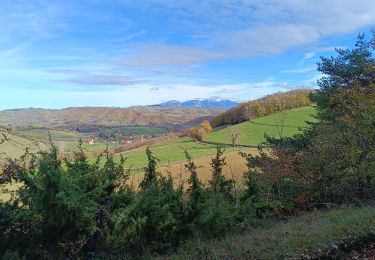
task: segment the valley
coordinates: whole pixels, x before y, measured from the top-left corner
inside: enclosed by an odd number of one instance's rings
[[[375,1],[362,0],[276,1],[223,0],[219,1],[143,1],[114,1],[0,0],[0,196],[0,260],[43,259],[105,259],[209,260],[336,259],[375,259]]]

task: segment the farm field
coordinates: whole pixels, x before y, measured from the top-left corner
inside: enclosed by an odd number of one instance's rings
[[[236,188],[240,189],[243,185],[243,174],[247,171],[246,160],[237,152],[239,151],[226,151],[224,155],[227,164],[223,168],[223,174],[226,178],[236,180]],[[159,166],[158,169],[162,176],[166,176],[170,174],[176,187],[182,183],[184,188],[187,188],[187,181],[191,174],[185,170],[185,161],[180,161],[165,165]],[[197,171],[199,179],[205,184],[212,178],[212,171],[210,163],[212,158],[214,154],[208,156],[204,156],[197,158],[193,157],[193,160],[197,167]],[[135,186],[133,187],[138,187],[139,183],[140,183],[144,176],[142,172],[130,175],[129,182]],[[257,150],[253,148],[248,148],[246,149],[242,149],[243,152],[254,154],[257,153]]]
[[[216,145],[211,145],[201,144],[196,142],[190,138],[184,137],[176,140],[157,144],[150,146],[152,151],[156,157],[160,159],[159,165],[167,165],[171,163],[180,162],[185,160],[185,156],[184,152],[185,148],[190,154],[194,158],[198,158],[210,155],[215,154],[216,150]],[[141,147],[139,148],[122,153],[123,156],[127,157],[127,166],[131,166],[134,171],[138,171],[147,165],[146,147]],[[231,147],[226,149],[227,152],[237,152],[245,149],[240,148],[233,148]],[[114,157],[118,159],[121,155],[117,154]]]
[[[300,127],[306,126],[305,120],[313,121],[311,116],[315,111],[313,107],[303,107],[255,119],[251,122],[247,122],[232,126],[221,128],[206,136],[205,140],[208,141],[230,144],[233,132],[239,134],[237,144],[252,145],[257,145],[263,141],[265,132],[271,136],[277,136],[281,134],[284,136],[290,136],[298,133]],[[73,132],[56,130],[51,130],[40,128],[22,130],[17,132],[18,136],[14,136],[12,142],[1,146],[0,151],[9,156],[14,157],[20,156],[27,146],[33,146],[45,149],[49,134],[61,153],[64,154],[77,150],[79,139],[84,137],[85,135]],[[193,158],[197,159],[210,156],[216,153],[216,145],[196,143],[192,138],[184,137],[176,140],[163,142],[151,145],[154,155],[160,159],[159,165],[164,166],[184,161],[185,157],[184,150],[186,149],[190,153]],[[146,146],[130,150],[121,154],[127,158],[127,167],[131,167],[134,172],[140,172],[147,163]],[[99,142],[90,145],[83,141],[83,147],[85,151],[89,153],[89,156],[93,161],[95,156],[106,149],[108,145],[109,150],[119,147],[119,144],[109,143],[109,144]],[[234,152],[243,151],[245,148],[239,148],[227,147],[226,152]],[[132,130],[143,132],[151,130],[141,128]],[[115,154],[116,159],[120,159],[120,154]],[[279,126],[283,124],[283,129]]]
[[[54,129],[40,128],[31,128],[29,129],[21,130],[17,131],[17,135],[26,137],[29,139],[33,139],[41,141],[49,141],[49,136],[50,134],[52,140],[55,141],[77,141],[81,138],[83,138],[83,136],[77,133],[76,133],[69,131],[58,130]]]
[[[264,141],[264,135],[266,134],[272,137],[289,136],[295,135],[299,132],[299,128],[307,126],[306,121],[314,121],[313,117],[315,110],[312,106],[307,106],[273,114],[236,125],[218,128],[203,139],[207,141],[222,143],[231,144],[232,135],[238,134],[237,144],[256,146]]]
[[[255,146],[264,141],[264,133],[275,137],[281,131],[283,136],[291,136],[298,133],[300,127],[306,126],[306,121],[313,121],[314,119],[311,115],[315,114],[315,109],[309,106],[290,110],[255,119],[254,123],[248,122],[228,127],[222,127],[216,131],[206,136],[205,140],[227,144],[231,144],[231,137],[233,132],[239,133],[238,144],[253,145]],[[191,139],[186,137],[177,140],[151,145],[151,149],[160,160],[160,165],[165,165],[185,160],[184,148],[191,154],[193,158],[198,158],[213,154],[217,151],[215,145],[204,144],[198,143]],[[147,159],[145,151],[146,147],[141,147],[122,154],[128,158],[127,163],[136,171],[143,168],[147,164]],[[227,152],[235,152],[242,151],[243,148],[226,147]],[[284,126],[282,130],[277,126],[283,122]]]
[[[104,151],[108,148],[110,150],[121,146],[121,144],[115,143],[111,143],[97,142],[93,144],[87,144],[86,142],[82,142],[82,147],[84,151],[90,153],[95,152],[98,154]],[[77,140],[75,141],[55,141],[53,142],[56,146],[61,154],[64,154],[76,151],[78,151],[79,141]]]
[[[236,188],[241,189],[243,185],[243,174],[247,171],[246,160],[238,153],[240,151],[253,154],[257,153],[257,150],[253,148],[248,148],[244,149],[233,149],[226,151],[224,155],[227,164],[223,168],[223,174],[226,178],[236,180]],[[162,161],[158,169],[162,176],[166,176],[170,174],[176,187],[182,183],[184,188],[187,188],[187,181],[191,174],[185,170],[185,158],[182,154],[179,161],[168,164],[163,164]],[[199,179],[205,184],[211,179],[212,175],[210,163],[216,149],[212,149],[212,155],[204,156],[197,158],[193,157],[194,162],[198,168],[197,171]],[[146,159],[146,155],[142,158],[134,157],[130,154],[127,166],[131,161],[135,162],[136,158],[138,161],[136,165],[139,165],[138,169],[134,169],[134,173],[130,175],[129,182],[136,189],[144,177],[141,167],[145,166],[147,162]],[[0,201],[8,201],[11,196],[11,192],[16,190],[21,186],[17,183],[11,183],[13,184],[0,185]],[[146,152],[143,149],[142,152]]]

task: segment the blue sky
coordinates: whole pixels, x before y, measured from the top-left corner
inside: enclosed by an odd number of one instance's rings
[[[198,98],[220,97],[241,100],[254,99],[270,93],[301,87],[314,87],[320,75],[315,69],[320,56],[333,56],[335,47],[342,48],[353,46],[358,33],[364,32],[370,36],[370,29],[375,26],[375,1],[369,0],[227,0],[208,0],[204,1],[182,0],[137,0],[0,0],[0,109],[27,107],[59,108],[73,106],[128,106],[153,104],[172,99],[183,100]]]

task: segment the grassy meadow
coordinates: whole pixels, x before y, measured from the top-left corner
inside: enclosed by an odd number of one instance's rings
[[[159,165],[164,166],[169,164],[178,162],[185,161],[185,155],[184,150],[186,149],[194,159],[198,158],[212,155],[216,153],[216,145],[208,145],[195,142],[193,139],[186,137],[175,140],[151,145],[151,149],[156,157],[160,159]],[[141,147],[136,149],[134,149],[121,154],[127,158],[127,165],[132,167],[132,169],[137,170],[141,169],[147,164],[146,147]],[[245,149],[237,148],[226,148],[226,152],[235,152],[242,151]],[[117,153],[114,157],[118,158],[121,156]]]
[[[284,125],[282,133],[286,136],[290,136],[297,133],[299,128],[306,125],[305,120],[313,121],[312,115],[315,111],[313,107],[303,107],[255,119],[253,122],[247,122],[233,126],[217,128],[213,133],[206,136],[205,140],[224,143],[231,143],[231,136],[233,132],[239,133],[238,144],[255,145],[261,143],[264,139],[264,134],[275,135],[279,130],[277,126],[283,121]],[[185,172],[185,148],[189,153],[198,167],[198,174],[200,179],[205,183],[211,176],[211,169],[210,165],[211,159],[216,152],[216,146],[208,144],[199,143],[188,137],[185,137],[163,142],[151,145],[151,149],[156,157],[159,158],[159,171],[163,174],[171,173],[176,184],[186,181],[189,175]],[[5,155],[12,157],[18,157],[23,154],[26,147],[34,147],[35,152],[39,146],[42,149],[47,149],[49,134],[62,155],[78,150],[78,140],[86,136],[78,133],[60,130],[51,130],[39,128],[32,128],[19,131],[10,139],[12,140],[0,146],[0,151]],[[246,170],[246,162],[238,152],[257,153],[255,148],[225,147],[225,155],[227,159],[227,164],[224,168],[224,176],[237,180],[239,186],[241,186],[242,176]],[[143,168],[147,165],[146,146],[115,154],[115,159],[120,160],[120,154],[127,158],[125,167],[130,167],[133,173],[130,180],[137,186],[143,176]],[[105,150],[108,146],[109,150],[119,147],[121,144],[107,143],[109,144],[99,142],[90,145],[83,141],[82,147],[88,154],[90,161],[94,161],[97,155]],[[140,127],[139,131],[152,131]],[[9,195],[3,195],[8,198]]]
[[[257,145],[263,141],[265,133],[272,136],[279,134],[286,136],[290,136],[297,133],[299,128],[306,126],[306,121],[313,121],[312,116],[315,111],[313,107],[303,107],[255,119],[251,122],[247,122],[232,126],[218,128],[212,133],[206,136],[204,140],[231,144],[231,137],[233,133],[238,133],[239,137],[237,141],[238,144],[253,145]],[[180,175],[184,167],[185,158],[184,149],[188,151],[195,161],[199,161],[201,174],[203,181],[209,175],[210,169],[209,163],[212,156],[216,151],[216,146],[207,144],[197,143],[192,138],[184,137],[175,140],[167,141],[151,145],[151,148],[155,156],[159,158],[159,165],[164,173],[167,167],[172,167],[170,171]],[[17,135],[13,136],[12,141],[0,146],[0,152],[7,155],[14,157],[20,156],[27,146],[33,145],[46,150],[49,136],[50,134],[53,141],[58,148],[61,154],[66,154],[78,150],[78,140],[88,136],[79,133],[54,129],[50,130],[41,128],[31,128],[29,129],[17,131]],[[142,172],[147,163],[146,147],[141,147],[121,153],[127,158],[126,167],[130,167],[133,172]],[[235,167],[241,168],[238,175],[242,175],[245,167],[245,161],[237,155],[239,151],[255,153],[257,149],[233,147],[226,147],[226,154],[231,156],[233,161],[231,170],[233,173]],[[119,147],[120,144],[109,143],[109,144],[99,142],[90,145],[83,141],[83,148],[88,154],[89,158],[93,161],[96,155],[105,150],[108,144],[109,150]],[[155,134],[162,132],[162,129],[145,129],[145,127],[139,127],[137,128],[132,128],[132,131],[139,131],[143,133],[155,131]],[[114,159],[119,160],[121,154],[117,152]],[[278,125],[285,125],[281,130]]]
[[[29,139],[33,139],[41,141],[48,141],[50,136],[53,141],[78,141],[78,140],[83,137],[77,133],[69,131],[60,130],[43,128],[28,128],[30,129],[21,130],[17,131],[17,135],[26,137]]]
[[[306,126],[306,121],[314,121],[313,115],[315,114],[315,110],[312,106],[307,106],[273,114],[236,125],[218,128],[213,132],[207,135],[204,139],[207,141],[231,144],[231,139],[233,134],[238,134],[237,144],[250,145],[256,146],[264,141],[264,135],[266,134],[272,137],[289,136],[295,135],[299,132],[299,128],[302,128]]]

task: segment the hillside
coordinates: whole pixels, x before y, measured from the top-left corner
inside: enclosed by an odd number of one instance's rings
[[[0,158],[10,157],[11,158],[17,158],[24,154],[26,150],[26,148],[30,149],[31,152],[37,152],[37,151],[46,149],[47,146],[42,142],[13,134],[7,134],[9,139],[9,140],[0,145]],[[4,132],[4,130],[0,128],[0,133]]]
[[[214,127],[236,124],[260,117],[269,115],[278,112],[284,111],[289,109],[301,107],[308,106],[312,104],[309,98],[309,94],[313,91],[310,89],[298,89],[285,92],[279,92],[274,94],[268,95],[262,98],[242,103],[235,107],[222,113],[211,120],[211,125]]]
[[[306,126],[306,121],[312,121],[315,119],[310,116],[315,113],[315,109],[310,106],[293,109],[258,118],[251,121],[232,126],[218,128],[213,132],[205,137],[205,141],[217,142],[220,143],[231,144],[232,134],[238,133],[239,135],[237,142],[239,144],[255,146],[264,141],[264,134],[277,137],[280,133],[283,136],[291,136],[298,133],[300,127]],[[215,145],[197,143],[192,139],[185,137],[174,140],[159,143],[151,145],[151,149],[160,160],[160,165],[167,165],[170,163],[180,162],[185,160],[184,149],[186,149],[195,159],[211,155],[215,153],[216,149]],[[127,165],[132,166],[133,170],[137,171],[141,170],[147,162],[147,157],[145,151],[146,147],[141,147],[123,153],[127,158]],[[226,152],[242,151],[245,149],[227,147]],[[117,153],[116,158],[120,156]],[[284,127],[280,127],[283,123]],[[210,166],[207,162],[207,167]]]
[[[315,114],[315,109],[310,106],[306,106],[272,114],[264,117],[262,117],[246,122],[232,126],[222,127],[217,128],[215,131],[205,137],[205,141],[231,144],[232,140],[232,136],[238,134],[237,140],[236,144],[249,145],[255,146],[264,141],[264,135],[266,134],[273,137],[287,136],[291,136],[298,133],[300,127],[306,126],[306,121],[313,121],[314,119],[311,115]]]
[[[24,109],[19,109],[0,111],[0,125],[14,125],[22,127],[32,126],[61,128],[70,130],[84,126],[100,126],[104,127],[117,126],[164,126],[173,129],[192,125],[205,119],[208,119],[224,111],[221,109],[208,109],[198,108],[176,107],[142,107],[122,108],[100,107],[84,107],[80,108],[52,109],[38,109],[34,108]]]
[[[184,150],[186,149],[195,159],[215,154],[216,150],[216,145],[207,145],[198,143],[191,139],[186,137],[174,140],[151,145],[151,149],[155,155],[160,160],[159,165],[164,166],[173,163],[185,161],[185,157]],[[135,149],[122,153],[127,159],[127,166],[131,166],[134,171],[142,171],[143,167],[147,164],[146,147],[141,147],[136,149]],[[239,151],[243,149],[238,148],[229,148],[225,150],[228,152],[235,151]],[[116,154],[115,158],[119,159],[119,154]]]

